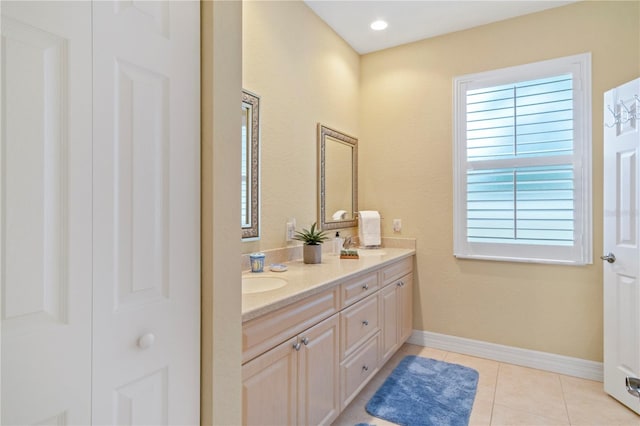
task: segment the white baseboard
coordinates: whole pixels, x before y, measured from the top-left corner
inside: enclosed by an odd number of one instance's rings
[[[603,363],[549,353],[491,343],[453,336],[430,332],[414,330],[407,343],[439,349],[508,363],[577,377],[592,380],[603,381]]]

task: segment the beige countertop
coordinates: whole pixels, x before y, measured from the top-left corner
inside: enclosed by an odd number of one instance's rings
[[[265,265],[265,272],[261,273],[244,272],[243,276],[254,276],[261,275],[272,276],[285,279],[288,283],[282,288],[259,293],[247,294],[242,294],[242,321],[245,322],[337,285],[342,279],[355,277],[372,269],[376,269],[401,259],[415,254],[415,249],[395,248],[383,248],[368,250],[359,250],[360,259],[340,259],[338,255],[323,253],[322,264],[304,264],[301,259],[296,261],[287,262],[288,270],[284,272],[272,272],[267,269],[269,265]]]

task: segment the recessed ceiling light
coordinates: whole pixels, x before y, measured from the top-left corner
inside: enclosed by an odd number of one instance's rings
[[[376,31],[378,31],[383,30],[387,28],[388,24],[386,21],[382,20],[376,20],[370,24],[370,28]]]

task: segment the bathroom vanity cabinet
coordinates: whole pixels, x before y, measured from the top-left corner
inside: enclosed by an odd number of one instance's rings
[[[243,386],[243,423],[256,425],[327,424],[339,414],[338,388],[339,324],[337,290],[331,290],[254,320],[243,326],[243,340],[251,346],[243,353],[254,354],[266,351],[242,366]]]
[[[304,298],[293,303],[249,320],[243,324],[243,423],[250,425],[330,424],[399,348],[411,334],[413,255],[378,267],[374,266],[355,275],[337,279],[321,292]]]
[[[336,417],[339,411],[338,390],[338,348],[339,320],[338,315],[332,315],[299,335],[289,339],[243,366],[243,399],[252,405],[244,408],[244,421],[248,424],[272,424],[276,425],[295,424],[326,424]]]

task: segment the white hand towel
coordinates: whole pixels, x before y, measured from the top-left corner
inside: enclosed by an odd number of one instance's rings
[[[371,246],[377,246],[381,245],[381,238],[380,215],[378,211],[359,211],[359,233],[360,245],[364,247]]]
[[[345,219],[347,212],[344,210],[337,210],[332,216],[332,220],[336,221]]]

